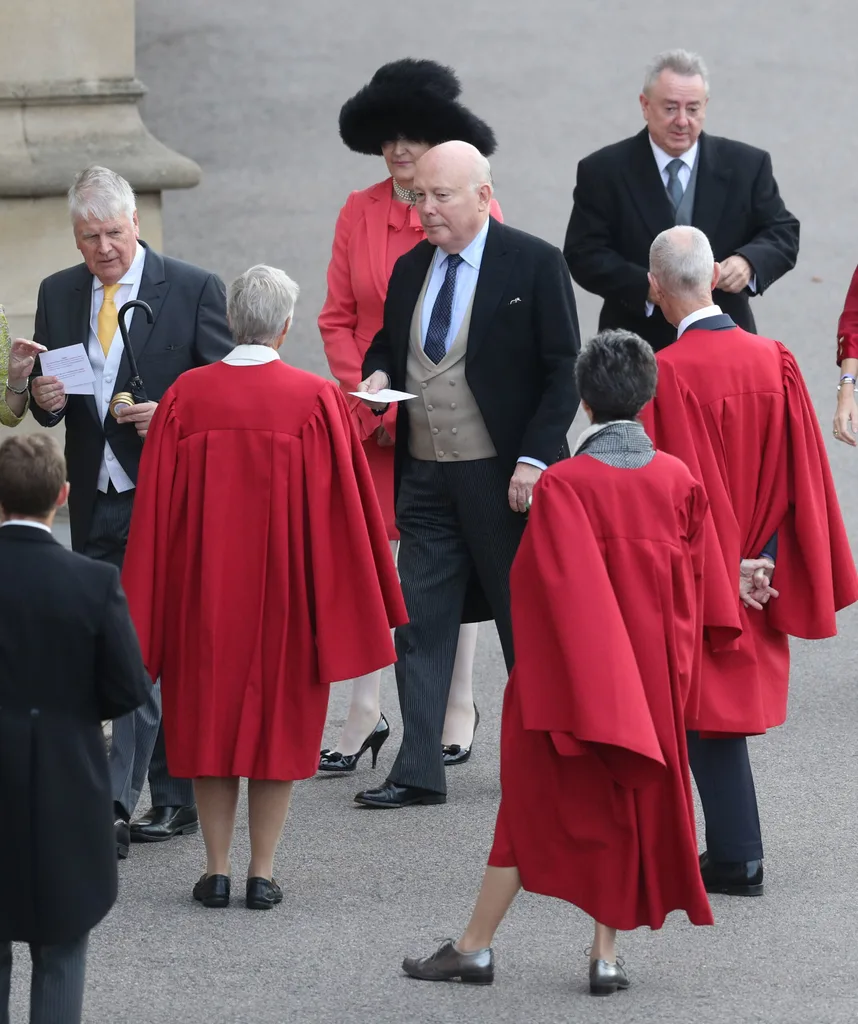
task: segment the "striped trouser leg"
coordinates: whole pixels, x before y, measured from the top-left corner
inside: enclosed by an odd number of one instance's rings
[[[79,1024],[82,1013],[88,932],[81,937],[70,942],[54,945],[30,945],[33,966],[30,1006],[30,1024]]]
[[[11,987],[12,955],[12,947],[11,942],[0,942],[0,1024],[9,1024],[9,1003]]]
[[[396,630],[395,639],[397,655],[396,676],[403,726],[403,739],[389,778],[396,783],[447,793],[441,746],[445,714],[464,600],[472,564],[446,484],[445,466],[435,462],[408,459],[404,468],[397,503],[397,525],[400,532],[399,575],[410,622]]]

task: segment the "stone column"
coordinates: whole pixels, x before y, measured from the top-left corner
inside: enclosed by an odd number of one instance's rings
[[[65,194],[75,173],[89,164],[102,164],[125,176],[137,193],[141,235],[156,248],[162,248],[161,194],[164,189],[192,187],[200,181],[200,167],[156,140],[142,123],[137,104],[146,89],[135,77],[134,0],[0,0],[0,303],[5,305],[12,335],[31,338],[39,283],[48,274],[79,262],[68,217]]]

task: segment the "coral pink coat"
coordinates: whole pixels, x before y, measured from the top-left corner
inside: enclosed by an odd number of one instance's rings
[[[361,369],[365,353],[383,322],[383,311],[389,278],[396,260],[425,237],[415,209],[404,210],[393,198],[392,179],[387,179],[368,188],[351,193],[339,214],[327,277],[328,291],[318,322],[330,370],[345,392],[355,391],[362,377]],[[368,460],[390,539],[396,539],[393,493],[393,446],[379,447],[377,436],[379,425],[383,426],[392,439],[395,435],[396,405],[379,418],[358,398],[346,397]],[[502,221],[500,206],[493,199],[491,210],[492,216]]]

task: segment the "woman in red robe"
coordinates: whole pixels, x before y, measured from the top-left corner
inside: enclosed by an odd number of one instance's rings
[[[684,910],[694,925],[713,923],[699,868],[692,794],[685,740],[685,708],[696,699],[704,623],[731,641],[738,634],[734,611],[739,597],[724,571],[714,581],[729,592],[721,595],[722,621],[704,615],[704,549],[710,526],[705,492],[680,461],[655,451],[635,417],[655,392],[656,364],[651,348],[635,334],[607,330],[583,348],[575,371],[582,400],[593,424],[580,438],[575,456],[548,469],[535,488],[529,522],[510,577],[516,661],[505,695],[501,739],[501,802],[489,864],[472,918],[459,942],[443,944],[431,957],[405,960],[403,969],[414,978],[488,983],[493,980],[492,937],[520,887],[580,906],[596,920],[589,972],[591,993],[604,996],[630,984],[615,954],[616,929],[661,928],[669,911]]]
[[[251,858],[246,892],[247,906],[264,910],[283,900],[273,876],[273,857],[285,822],[293,781],[315,774],[331,682],[377,670],[396,661],[389,630],[407,619],[372,480],[344,398],[334,384],[284,364],[276,354],[290,325],[298,288],[282,271],[260,265],[244,273],[230,288],[227,312],[237,347],[221,362],[183,374],[161,399],[144,445],[123,580],[150,676],[161,677],[165,739],[170,770],[176,777],[193,778],[207,855],[207,868],[193,893],[206,906],[226,906],[230,893],[230,849],[241,776],[248,778]]]
[[[496,147],[492,130],[456,100],[461,88],[453,71],[429,60],[403,59],[382,66],[366,86],[344,104],[340,114],[340,134],[348,147],[358,153],[383,156],[390,176],[383,181],[349,195],[337,219],[332,255],[327,274],[328,292],[318,323],[330,370],[348,397],[362,379],[361,366],[370,342],[381,327],[388,282],[395,262],[426,237],[414,207],[412,184],[416,162],[431,146],[454,139],[470,142],[488,157]],[[354,680],[348,717],[334,749],[322,750],[319,767],[323,772],[353,772],[362,753],[371,748],[374,758],[391,731],[380,708],[380,672]],[[453,766],[469,759],[476,722],[472,678],[478,623],[469,621],[461,627],[442,740],[445,766]],[[390,541],[398,542],[393,495],[394,442],[397,405],[392,403],[380,419],[361,399],[346,397],[375,482]],[[500,206],[492,199],[492,215],[502,221]]]

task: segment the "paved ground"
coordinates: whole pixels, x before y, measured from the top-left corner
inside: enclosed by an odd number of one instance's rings
[[[431,949],[436,938],[456,932],[468,915],[488,849],[498,793],[497,748],[503,673],[495,632],[486,626],[481,635],[476,686],[483,718],[473,763],[454,772],[449,805],[383,815],[358,810],[350,801],[357,788],[382,777],[395,752],[390,743],[375,774],[365,767],[350,779],[316,779],[299,786],[278,869],[287,894],[283,907],[269,915],[203,911],[189,894],[204,861],[199,837],[135,850],[121,869],[121,895],[115,911],[93,937],[86,1021],[245,1024],[342,1021],[346,1024],[624,1020],[642,1024],[733,1022],[844,1024],[858,1018],[853,951],[857,941],[856,799],[854,613],[846,613],[840,639],[823,644],[796,644],[791,716],[787,726],[753,745],[767,845],[768,894],[761,901],[714,899],[717,927],[694,930],[677,917],[660,933],[639,932],[622,938],[635,987],[612,1000],[595,1002],[582,993],[589,925],[580,912],[547,899],[521,897],[497,941],[498,981],[486,990],[412,983],[397,971],[402,955]],[[856,258],[854,169],[858,161],[854,119],[858,66],[850,46],[853,2],[832,0],[822,6],[731,0],[703,7],[660,0],[574,5],[557,0],[438,0],[422,7],[341,0],[183,0],[138,3],[138,73],[150,88],[144,116],[156,135],[202,163],[202,187],[165,198],[167,249],[229,277],[258,261],[281,265],[302,284],[302,299],[286,356],[308,369],[325,371],[314,321],[324,297],[324,274],[336,212],[348,191],[382,177],[381,161],[349,154],[335,133],[338,108],[384,61],[407,55],[435,57],[458,67],[468,103],[495,127],[501,146],[494,163],[499,198],[509,222],[560,243],[569,209],[576,161],[592,149],[638,130],[637,99],[644,61],[667,45],[687,45],[705,53],[714,79],[709,129],[769,148],[785,198],[802,220],[801,265],[756,305],[761,329],[790,343],[800,358],[826,427],[834,404],[834,324]],[[831,453],[850,526],[856,537],[857,454],[839,447]],[[329,739],[339,727],[345,708],[345,690],[333,698]],[[579,294],[584,332],[595,326],[596,302]],[[387,678],[384,703],[399,736],[394,687]],[[234,871],[244,871],[247,851],[241,829]],[[15,987],[19,1013],[22,995],[20,972]]]

